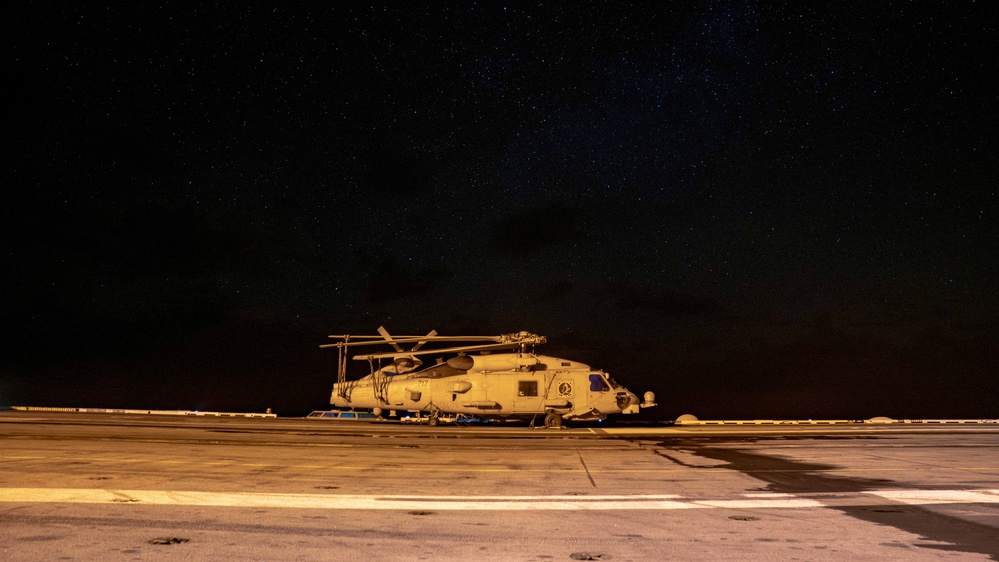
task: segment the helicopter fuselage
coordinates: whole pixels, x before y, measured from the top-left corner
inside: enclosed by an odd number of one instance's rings
[[[388,411],[423,412],[472,415],[481,418],[524,418],[557,416],[557,424],[563,420],[604,420],[608,414],[639,412],[640,405],[637,395],[615,382],[607,373],[575,361],[530,353],[496,353],[470,356],[460,355],[433,366],[409,372],[400,372],[411,366],[401,362],[376,370],[364,378],[335,384],[330,402],[336,408],[369,409],[379,414]]]

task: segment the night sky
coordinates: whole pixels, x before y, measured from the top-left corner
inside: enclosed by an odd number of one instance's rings
[[[107,6],[20,2],[9,10],[1,43],[7,95],[3,176],[2,331],[0,406],[16,405],[264,411],[293,416],[328,407],[337,353],[317,348],[330,333],[370,334],[380,325],[397,334],[489,335],[526,330],[549,337],[543,353],[589,362],[640,394],[652,389],[661,404],[647,415],[666,420],[688,412],[703,418],[999,418],[999,194],[997,190],[997,25],[991,2],[829,3],[584,3],[406,2],[373,5],[335,2],[328,6],[173,3]],[[352,362],[355,376],[366,372],[366,363]]]

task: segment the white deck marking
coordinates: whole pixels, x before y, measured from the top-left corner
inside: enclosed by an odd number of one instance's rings
[[[338,495],[270,493],[225,493],[182,491],[79,489],[67,488],[0,488],[0,503],[70,503],[275,508],[339,509],[350,510],[477,510],[490,511],[555,510],[670,510],[716,508],[735,509],[765,509],[818,508],[833,504],[856,503],[901,503],[912,505],[955,503],[974,503],[999,504],[999,490],[888,490],[863,492],[846,499],[841,494],[831,495],[825,503],[821,494],[809,494],[801,498],[786,494],[745,494],[742,499],[711,499],[683,498],[669,495],[575,496],[487,496],[477,497],[455,496]]]
[[[896,502],[914,505],[922,505],[952,503],[999,503],[999,490],[886,490],[867,492],[873,495]]]

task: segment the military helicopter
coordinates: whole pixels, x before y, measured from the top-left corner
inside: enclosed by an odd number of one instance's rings
[[[524,331],[496,336],[440,336],[435,330],[425,335],[392,336],[381,326],[377,335],[331,335],[337,342],[319,346],[339,349],[338,378],[331,395],[330,404],[337,408],[365,409],[381,417],[386,411],[391,418],[401,411],[427,416],[427,424],[437,426],[443,416],[465,415],[483,419],[530,419],[532,424],[542,416],[545,428],[558,428],[566,421],[603,421],[611,413],[635,414],[642,408],[655,406],[653,392],[646,392],[643,401],[604,372],[579,362],[537,354],[533,350],[547,338]],[[356,380],[346,381],[348,351],[351,347],[389,345],[392,351],[354,354],[353,359],[369,362],[370,374]],[[436,363],[425,368],[420,357],[437,355]]]

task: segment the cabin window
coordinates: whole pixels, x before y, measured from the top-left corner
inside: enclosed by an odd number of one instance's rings
[[[518,391],[518,395],[522,397],[529,396],[538,396],[538,381],[519,381]]]
[[[609,390],[609,389],[602,376],[598,374],[594,373],[589,376],[590,384],[590,392],[603,392]]]

